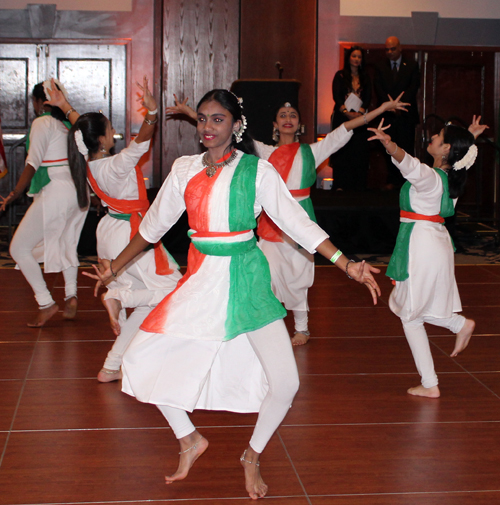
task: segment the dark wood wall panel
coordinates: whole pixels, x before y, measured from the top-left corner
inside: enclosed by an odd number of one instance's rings
[[[296,79],[302,82],[299,95],[299,105],[302,123],[306,124],[307,132],[302,141],[313,142],[315,138],[316,76],[317,5],[317,0],[241,0],[240,63],[240,79],[274,79],[279,77],[275,64],[278,60],[284,68],[283,79]]]
[[[208,2],[193,0],[163,0],[163,48],[162,93],[163,109],[168,105],[172,105],[174,92],[179,98],[189,97],[189,104],[194,108],[198,100],[208,91],[214,88],[229,88],[238,77],[239,17],[239,0],[212,0]],[[189,122],[163,117],[162,128],[162,178],[168,175],[173,161],[181,155],[192,154],[200,152],[196,131]]]

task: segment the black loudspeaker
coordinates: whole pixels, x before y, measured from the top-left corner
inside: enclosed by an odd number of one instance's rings
[[[277,107],[287,101],[293,104],[298,104],[298,100],[300,81],[295,80],[275,79],[241,79],[233,82],[231,89],[237,96],[243,98],[243,111],[248,123],[248,131],[253,138],[267,144],[273,144],[272,136],[274,116]]]

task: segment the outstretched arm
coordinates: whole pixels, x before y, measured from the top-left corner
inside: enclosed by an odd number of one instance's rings
[[[196,121],[197,121],[197,113],[191,107],[187,105],[188,97],[187,97],[181,102],[174,93],[175,106],[166,107],[165,112],[167,114],[183,114],[187,116]]]
[[[135,141],[137,143],[141,143],[150,140],[153,136],[158,117],[157,105],[156,101],[148,87],[148,79],[144,75],[142,87],[139,83],[136,83],[139,88],[142,92],[137,100],[141,102],[141,105],[147,109],[147,113],[145,117]]]
[[[387,111],[394,110],[398,110],[407,111],[406,107],[410,105],[409,103],[400,102],[403,94],[402,92],[396,99],[393,99],[388,95],[389,100],[385,102],[377,108],[369,112],[344,123],[345,128],[349,131],[360,126],[365,125],[383,113]]]

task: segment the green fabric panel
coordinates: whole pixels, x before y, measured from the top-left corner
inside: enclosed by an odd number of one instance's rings
[[[256,220],[254,214],[254,206],[256,195],[256,189],[255,185],[257,172],[258,158],[244,153],[236,168],[231,182],[229,200],[229,232],[252,230],[256,227]]]
[[[226,334],[223,340],[229,340],[243,333],[261,328],[274,321],[285,317],[286,311],[274,295],[271,288],[271,277],[268,263],[264,255],[257,246],[255,239],[250,241],[252,249],[231,256],[229,296],[226,324]],[[238,231],[251,230],[256,227],[256,221],[254,215],[254,206],[256,194],[256,181],[258,158],[244,153],[235,171],[231,184],[229,200],[229,228],[231,232]]]
[[[30,187],[28,191],[28,195],[33,195],[39,193],[44,187],[50,183],[50,178],[48,172],[48,166],[40,166],[36,171],[31,181]]]
[[[317,177],[316,172],[316,162],[311,148],[309,144],[301,144],[300,149],[302,157],[302,173],[301,184],[300,189],[308,188],[314,185],[316,181]]]
[[[271,277],[268,262],[261,250],[256,246],[249,252],[233,256],[230,265],[230,284],[228,309],[226,323],[226,333],[224,340],[230,340],[243,333],[258,329],[286,316],[286,311],[273,293],[271,287]]]
[[[440,214],[443,218],[451,217],[455,212],[455,208],[452,200],[449,195],[449,187],[448,176],[443,170],[439,169],[434,170],[440,175],[443,185],[443,193],[441,201]]]

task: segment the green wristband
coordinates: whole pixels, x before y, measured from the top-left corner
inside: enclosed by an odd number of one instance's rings
[[[330,259],[330,260],[334,265],[338,259],[339,259],[342,254],[343,253],[339,250],[337,250],[337,251]]]

